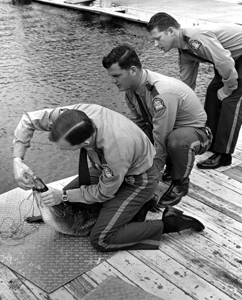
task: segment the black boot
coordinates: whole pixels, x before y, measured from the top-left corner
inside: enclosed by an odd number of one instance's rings
[[[182,179],[177,180],[173,180],[169,188],[162,196],[159,201],[159,206],[161,207],[165,207],[169,205],[173,206],[177,204],[181,201],[182,197],[188,194],[189,186],[189,178],[187,177]]]
[[[183,211],[177,209],[173,207],[168,206],[164,211],[162,219],[162,220],[164,224],[163,234],[167,233],[178,232],[188,229],[192,229],[199,232],[205,229],[204,225],[201,222],[194,218],[186,215],[183,215]]]
[[[131,222],[141,222],[145,221],[148,211],[156,212],[161,211],[160,208],[156,207],[157,204],[159,200],[158,196],[156,194],[146,203],[145,203],[139,211],[134,217]]]
[[[197,167],[201,169],[214,169],[218,168],[222,166],[227,166],[231,164],[232,162],[232,158],[231,154],[228,154],[216,153],[212,155],[212,156],[205,160],[197,163]]]

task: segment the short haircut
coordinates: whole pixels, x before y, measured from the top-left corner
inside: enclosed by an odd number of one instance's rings
[[[102,63],[104,68],[106,69],[110,68],[112,64],[118,63],[119,67],[123,69],[129,69],[133,66],[137,67],[138,69],[142,69],[142,65],[138,56],[135,50],[130,46],[126,44],[122,44],[112,49],[112,50],[108,55],[104,57]]]
[[[82,111],[71,109],[73,110],[67,110],[62,113],[56,120],[50,133],[49,139],[54,142],[58,142],[62,137],[73,146],[82,143],[91,136],[94,132],[94,126],[90,118]]]
[[[168,14],[163,12],[159,12],[152,16],[146,27],[147,31],[150,32],[154,29],[157,28],[158,28],[159,31],[166,31],[169,27],[173,27],[177,29],[178,29],[180,28],[180,24],[174,18]]]

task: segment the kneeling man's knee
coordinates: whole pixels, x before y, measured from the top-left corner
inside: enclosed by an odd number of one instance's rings
[[[169,138],[168,136],[167,143],[167,148],[171,150],[172,152],[172,150],[176,150],[182,147],[183,147],[184,143],[184,139],[180,137],[176,136],[170,136]]]

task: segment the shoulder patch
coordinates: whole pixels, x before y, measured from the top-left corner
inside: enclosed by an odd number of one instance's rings
[[[109,178],[114,178],[115,177],[112,170],[107,166],[103,166],[102,169],[103,173],[105,177],[111,179]]]
[[[153,102],[153,107],[155,111],[158,111],[166,108],[164,101],[160,98],[156,97],[155,99],[154,97],[152,104]]]
[[[190,48],[193,50],[198,51],[200,47],[202,44],[202,43],[197,40],[190,40],[189,43]]]

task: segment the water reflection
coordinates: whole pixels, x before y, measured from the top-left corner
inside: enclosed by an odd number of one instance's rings
[[[0,2],[0,38],[1,42],[0,69],[0,102],[1,106],[0,135],[1,145],[0,149],[1,161],[0,194],[16,186],[12,171],[12,146],[13,132],[23,112],[61,105],[65,105],[83,102],[98,103],[127,115],[127,110],[123,98],[123,94],[117,91],[116,87],[111,84],[110,80],[102,66],[102,57],[108,53],[113,47],[122,42],[127,42],[135,45],[145,66],[153,70],[160,71],[165,74],[177,77],[178,71],[176,51],[162,58],[161,54],[151,46],[143,25],[138,25],[117,20],[105,27],[100,25],[98,16],[68,9],[34,3],[29,6],[20,7],[11,5],[11,0]],[[25,159],[27,164],[40,176],[47,182],[73,175],[77,173],[77,167],[78,153],[64,153],[52,146],[48,140],[45,132],[36,135]]]

